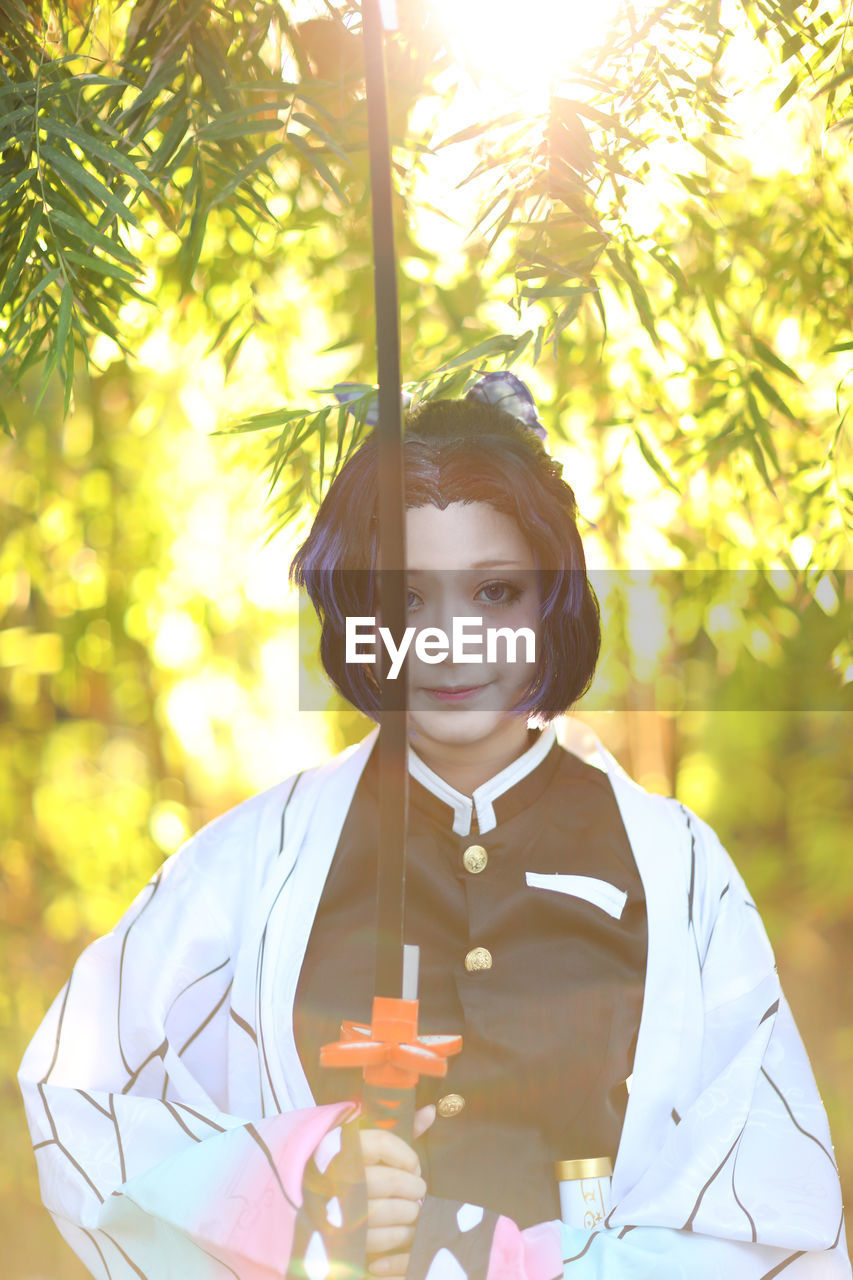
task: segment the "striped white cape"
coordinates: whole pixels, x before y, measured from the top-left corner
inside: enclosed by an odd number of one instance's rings
[[[27,1051],[20,1075],[45,1201],[60,1230],[94,1276],[112,1280],[216,1280],[327,1275],[329,1254],[349,1258],[358,1273],[363,1206],[351,1106],[316,1108],[292,1038],[292,1002],[312,921],[344,819],[374,734],[357,747],[234,808],[193,837],[145,888],[113,931],[85,951]],[[614,1208],[603,1228],[590,1234],[548,1223],[521,1233],[510,1221],[427,1197],[409,1273],[416,1279],[567,1280],[718,1280],[849,1278],[839,1186],[826,1119],[804,1049],[785,1003],[760,917],[735,867],[711,830],[676,802],[648,794],[629,780],[588,730],[569,722],[564,745],[609,772],[644,885],[649,929],[646,987],[630,1096],[613,1179]]]

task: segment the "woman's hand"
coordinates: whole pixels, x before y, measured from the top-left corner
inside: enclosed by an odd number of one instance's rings
[[[420,1164],[417,1154],[409,1144],[392,1132],[380,1130],[362,1130],[360,1134],[368,1197],[367,1250],[370,1274],[382,1277],[405,1276],[421,1203],[426,1193],[426,1184],[420,1175]],[[429,1127],[435,1118],[435,1106],[429,1106],[418,1111],[414,1118],[414,1138],[420,1137]]]

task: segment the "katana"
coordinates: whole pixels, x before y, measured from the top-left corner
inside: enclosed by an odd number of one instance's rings
[[[393,197],[384,51],[384,28],[396,26],[394,7],[376,0],[363,0],[363,22],[373,234],[375,310],[378,388],[378,553],[380,568],[377,578],[382,618],[397,643],[405,628],[406,610],[405,485],[402,437],[402,394],[398,297],[392,202]],[[407,724],[407,684],[405,664],[397,680],[390,680],[382,664],[379,749],[380,819],[377,904],[376,995],[401,996],[405,891],[405,839],[408,813]]]
[[[371,1025],[344,1022],[340,1040],[320,1051],[323,1066],[363,1067],[365,1082],[362,1100],[368,1122],[411,1138],[415,1086],[420,1075],[445,1075],[448,1056],[461,1048],[460,1036],[418,1036],[417,963],[413,948],[404,948],[406,843],[408,796],[407,670],[405,661],[396,679],[389,678],[386,661],[380,678],[379,793],[375,986]],[[378,462],[378,571],[375,578],[382,620],[399,646],[407,616],[404,459],[403,455],[399,309],[393,222],[393,192],[383,32],[397,28],[395,0],[362,0],[372,217],[378,396],[377,448]]]

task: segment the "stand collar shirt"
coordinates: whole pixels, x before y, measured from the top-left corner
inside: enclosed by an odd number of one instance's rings
[[[486,834],[497,826],[498,820],[495,809],[496,802],[502,800],[501,813],[505,818],[512,811],[524,806],[526,792],[518,785],[541,765],[557,743],[554,728],[550,726],[537,735],[531,730],[532,743],[526,751],[493,777],[476,789],[471,798],[458,791],[426,765],[411,747],[409,751],[409,773],[413,779],[452,811],[451,829],[458,836],[469,836],[474,822],[480,834]]]
[[[407,862],[406,941],[420,946],[420,1032],[462,1034],[464,1046],[442,1079],[421,1079],[416,1104],[437,1103],[439,1117],[422,1141],[422,1163],[432,1195],[481,1204],[526,1225],[560,1214],[552,1164],[558,1160],[616,1156],[642,1003],[647,944],[645,903],[641,882],[608,777],[560,747],[547,729],[508,767],[467,797],[448,785],[412,752]],[[312,929],[296,994],[293,1031],[304,1068],[318,1103],[359,1096],[359,1074],[319,1069],[319,1046],[337,1039],[343,1018],[370,1023],[375,959],[378,771],[375,751],[362,775],[343,828]]]

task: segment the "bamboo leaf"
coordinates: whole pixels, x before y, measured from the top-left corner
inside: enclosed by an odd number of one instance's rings
[[[524,121],[526,118],[524,112],[514,112],[488,122],[481,122],[475,125],[469,126],[437,144],[436,149],[443,148],[461,142],[469,141],[499,129]]]
[[[526,330],[516,341],[510,353],[506,363],[510,364],[520,359],[534,337],[533,330]]]
[[[747,437],[747,444],[759,472],[767,488],[771,493],[775,492],[773,483],[770,477],[762,449],[756,436],[750,433]]]
[[[745,389],[751,418],[765,450],[771,458],[777,471],[781,471],[781,466],[766,416],[761,413],[754,395],[748,385]]]
[[[628,286],[639,318],[643,326],[649,334],[658,349],[661,345],[655,327],[654,318],[647,292],[639,279],[626,250],[625,256],[620,258],[615,251],[611,251],[608,255],[615,270]]]
[[[324,481],[325,465],[326,439],[326,434],[325,429],[320,431],[319,436],[319,452],[318,475],[318,485],[321,492],[322,490]]]
[[[603,298],[600,290],[597,286],[592,295],[602,323],[603,335],[603,339],[606,341],[608,334],[608,330],[606,312]]]
[[[0,292],[0,308],[2,308],[17,289],[23,267],[32,248],[41,225],[42,217],[42,209],[37,205],[31,212],[19,247],[11,264]]]
[[[34,286],[30,290],[24,299],[16,305],[9,317],[10,326],[18,315],[23,312],[32,301],[61,278],[62,274],[61,268],[57,266],[51,270]]]
[[[45,364],[42,373],[41,385],[34,406],[36,410],[41,404],[66,342],[70,322],[73,299],[73,293],[69,283],[65,283],[62,290],[57,315],[56,325]]]
[[[796,372],[776,355],[770,346],[754,335],[752,335],[753,346],[760,359],[764,362],[795,381],[802,384],[802,380]]]
[[[139,221],[131,209],[107,186],[83,165],[72,160],[50,144],[44,143],[40,149],[42,154],[56,171],[63,175],[73,191],[78,187],[84,188],[102,205],[121,219],[135,226],[139,226]]]
[[[14,126],[20,121],[32,119],[34,112],[33,104],[29,103],[25,103],[0,117],[0,137],[4,132],[8,132],[13,138],[15,134]]]
[[[662,248],[655,246],[650,251],[652,256],[675,282],[682,291],[687,292],[689,288],[687,281],[678,263]]]
[[[192,176],[187,193],[192,199],[192,210],[189,232],[180,252],[182,281],[184,288],[188,288],[199,261],[202,249],[207,218],[208,208],[205,192],[205,176],[203,153],[199,150],[195,154]]]
[[[43,344],[50,334],[50,325],[46,323],[27,335],[27,350],[16,371],[16,377],[18,381],[42,358]]]
[[[81,89],[99,85],[108,87],[125,92],[128,87],[127,81],[119,78],[75,72],[69,76],[46,83],[43,78],[39,85],[39,95],[41,104],[54,98],[73,94],[79,103]],[[67,58],[55,58],[50,65],[54,72],[65,63],[72,64],[79,60],[79,55],[69,54]]]
[[[334,406],[327,407],[295,424],[290,432],[284,432],[281,436],[271,468],[271,476],[268,493],[271,495],[285,467],[296,450],[310,434],[323,431],[328,417]]]
[[[347,404],[341,404],[338,412],[337,421],[337,445],[334,463],[332,473],[332,479],[337,476],[341,464],[347,429],[349,415]]]
[[[506,208],[493,225],[492,234],[487,246],[487,252],[491,253],[493,248],[504,231],[511,223],[516,209],[521,202],[521,194],[516,191],[511,197]]]
[[[70,408],[74,382],[74,368],[75,346],[74,331],[73,326],[69,327],[64,354],[64,367],[63,371],[64,383],[63,416],[67,415]]]
[[[228,434],[238,432],[251,432],[267,430],[287,425],[296,420],[309,416],[311,411],[304,409],[279,409],[253,415],[246,419],[229,425],[225,430],[218,431],[211,434]]]
[[[176,109],[172,121],[162,137],[161,141],[152,155],[149,164],[152,172],[161,172],[178,149],[183,141],[190,127],[190,120],[186,113]],[[183,99],[178,99],[177,107],[185,106]]]
[[[286,149],[286,144],[282,141],[266,149],[240,170],[218,190],[211,202],[211,208],[216,207],[224,203],[256,172],[265,167],[272,156]]]
[[[0,187],[0,203],[4,202],[20,188],[23,184],[36,175],[37,170],[31,167],[26,169]]]
[[[348,203],[346,195],[326,163],[319,157],[317,148],[313,148],[299,135],[288,132],[287,139],[300,153],[304,155],[310,164],[326,184],[340,200],[344,204]]]
[[[853,62],[845,66],[818,89],[812,96],[813,99],[829,93],[841,85],[853,79]]]
[[[134,274],[124,268],[114,261],[107,261],[93,253],[83,253],[67,247],[62,253],[65,258],[88,271],[93,271],[101,276],[107,276],[134,285],[138,282],[138,274]]]
[[[733,166],[726,161],[718,152],[700,138],[694,138],[692,142],[693,147],[713,163],[731,172],[735,172]]]
[[[55,339],[54,344],[57,355],[64,349],[68,334],[71,319],[73,299],[73,291],[70,283],[66,282],[62,289],[58,314]]]
[[[752,344],[761,360],[781,374],[785,374],[786,378],[793,378],[795,382],[802,384],[803,379],[793,369],[777,356],[775,351],[753,333],[752,338]]]
[[[798,70],[777,97],[774,103],[774,111],[780,111],[800,88],[803,77],[802,71]]]
[[[313,100],[318,96],[310,94],[308,85],[271,78],[265,80],[232,80],[231,87],[236,94],[263,94],[263,107],[271,107],[277,104],[283,108],[288,108],[295,97],[308,102],[329,118],[333,117]]]
[[[328,131],[321,127],[316,120],[302,112],[294,112],[292,119],[301,124],[313,133],[335,154],[346,164],[350,165],[351,161],[347,153],[337,142]]]
[[[136,128],[141,129],[145,118],[145,109],[164,92],[168,93],[175,76],[176,67],[165,60],[158,62],[149,75],[144,86],[135,97],[113,120],[113,126],[120,130]]]
[[[247,116],[242,122],[226,123],[215,121],[202,127],[198,132],[199,140],[205,142],[241,139],[256,133],[275,132],[284,129],[284,122],[277,119],[260,118],[254,119]]]
[[[705,200],[707,196],[707,188],[703,188],[702,182],[698,175],[694,175],[678,172],[674,175],[690,194],[700,200]]]
[[[58,209],[50,209],[50,223],[57,223],[68,231],[85,245],[96,246],[128,266],[137,269],[137,273],[141,274],[141,268],[136,258],[120,242],[100,231],[84,218]]]
[[[581,100],[563,99],[561,101],[567,104],[578,114],[596,122],[608,131],[639,148],[643,148],[645,144],[640,137],[632,133],[623,126],[617,116],[600,110],[588,103]]]
[[[230,375],[237,358],[246,340],[252,332],[254,327],[254,323],[249,323],[238,336],[230,345],[225,352],[223,358],[223,366],[227,375]]]
[[[639,428],[634,428],[634,435],[641,453],[645,461],[658,477],[671,489],[676,493],[680,493],[680,489],[671,477],[663,464],[657,457],[651,447],[645,439]]]
[[[39,81],[32,79],[27,80],[10,80],[5,83],[0,83],[0,99],[8,97],[16,98],[23,95],[31,92],[39,87]],[[0,65],[0,76],[5,75],[5,71]],[[5,51],[5,47],[0,43],[0,51]]]
[[[580,286],[569,286],[548,285],[541,287],[527,287],[521,290],[521,296],[528,299],[545,298],[575,298],[592,292],[596,289],[594,285]]]
[[[439,366],[438,373],[460,368],[473,364],[480,360],[485,359],[498,355],[504,355],[512,349],[515,343],[516,339],[507,334],[501,334],[486,340]]]
[[[793,421],[797,421],[797,417],[783,399],[762,374],[757,370],[750,372],[750,380],[761,392],[768,402]]]
[[[131,178],[147,191],[156,195],[156,189],[149,179],[137,165],[116,146],[110,147],[99,139],[92,132],[52,118],[42,118],[39,123],[39,127],[50,136],[61,138],[74,143],[82,149],[85,156],[94,155]]]

